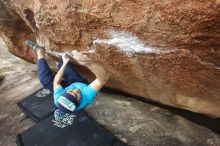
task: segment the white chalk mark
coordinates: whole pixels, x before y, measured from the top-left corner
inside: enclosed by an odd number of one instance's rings
[[[88,50],[88,53],[92,54],[96,52],[96,48],[92,48]]]
[[[216,69],[220,70],[220,67],[215,65],[215,64],[208,62],[206,62],[200,59],[201,60],[196,61],[202,65],[209,67],[214,67]]]
[[[152,47],[150,47],[146,45],[137,37],[131,33],[130,32],[120,31],[112,30],[108,32],[110,39],[99,39],[99,38],[93,41],[94,44],[106,44],[110,46],[114,46],[118,48],[122,51],[128,54],[141,53],[147,53],[164,54],[169,53],[177,51],[177,50],[174,49],[170,50],[164,50]]]

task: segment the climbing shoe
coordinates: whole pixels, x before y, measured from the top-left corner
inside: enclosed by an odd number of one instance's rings
[[[33,41],[29,40],[26,40],[25,43],[27,46],[36,52],[38,49],[44,49],[44,47],[36,45]]]

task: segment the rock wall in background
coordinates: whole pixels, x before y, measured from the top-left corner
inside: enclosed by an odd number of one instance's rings
[[[104,1],[92,0],[65,0],[61,1],[57,0],[0,0],[0,34],[8,46],[11,53],[31,62],[36,62],[36,55],[24,45],[24,40],[29,39],[35,40],[40,44],[45,45],[50,56],[58,57],[62,52],[67,52],[71,55],[71,50],[87,51],[94,62],[101,64],[112,76],[106,85],[113,88],[132,94],[141,96],[164,104],[173,106],[216,117],[220,117],[220,8],[220,0],[169,0],[165,1],[161,0],[108,0]],[[82,72],[86,71],[86,76],[91,79],[95,77],[86,69],[80,67]]]

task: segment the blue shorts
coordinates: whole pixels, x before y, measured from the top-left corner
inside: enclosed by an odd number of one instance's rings
[[[53,87],[54,75],[49,67],[49,66],[44,58],[42,58],[38,60],[37,63],[38,77],[42,85],[47,88],[51,91],[53,92]],[[64,88],[75,82],[81,82],[87,84],[88,84],[88,81],[79,74],[74,68],[71,64],[67,64],[66,68],[65,66],[64,77],[62,78],[64,78],[61,83],[62,87],[64,87]],[[63,63],[61,59],[58,64],[58,65],[59,70]]]

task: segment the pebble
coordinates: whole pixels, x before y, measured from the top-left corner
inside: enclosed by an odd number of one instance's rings
[[[127,143],[129,141],[125,138],[120,139],[125,143]]]

